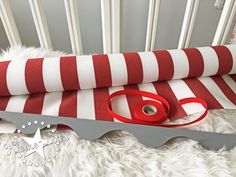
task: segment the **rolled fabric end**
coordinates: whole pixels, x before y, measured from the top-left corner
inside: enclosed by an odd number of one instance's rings
[[[153,82],[204,76],[210,76],[228,74],[236,74],[236,45],[226,45],[224,46],[218,46],[180,49],[145,52],[136,52],[119,54],[74,56],[67,56],[43,58],[23,59],[0,62],[0,96],[19,95],[59,91],[63,91],[98,88],[102,87],[119,86],[134,84]]]

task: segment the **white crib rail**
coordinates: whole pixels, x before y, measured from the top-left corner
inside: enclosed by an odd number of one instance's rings
[[[78,14],[77,9],[75,4],[76,4],[75,0],[64,0],[65,7],[67,19],[69,31],[71,43],[72,50],[73,54],[83,54],[83,50],[82,45],[81,36],[79,22]]]
[[[19,44],[21,44],[21,40],[18,32],[17,27],[14,20],[11,8],[9,1],[10,0],[0,0],[0,15],[5,31],[10,44],[12,46]]]
[[[145,51],[155,50],[154,49],[154,48],[156,37],[157,24],[159,13],[160,4],[160,0],[150,0],[149,5],[148,19],[147,26],[146,38]]]
[[[121,17],[122,7],[121,0],[100,0],[101,2],[102,35],[103,45],[103,53],[117,53],[121,52]],[[67,21],[68,25],[72,51],[75,54],[83,54],[83,48],[81,36],[78,11],[76,5],[76,0],[64,0]],[[233,24],[236,14],[236,0],[226,0],[215,34],[212,45],[222,45],[226,43],[231,27],[235,24]],[[46,48],[52,48],[51,40],[44,11],[41,0],[28,0],[37,32],[41,47]],[[200,0],[187,0],[186,8],[181,31],[177,48],[184,48],[189,47],[190,40],[191,38]],[[14,20],[9,0],[0,0],[0,16],[10,44],[11,46],[22,43]],[[156,38],[157,24],[159,16],[160,4],[163,0],[149,0],[149,8],[146,31],[145,51],[155,50],[154,48]]]
[[[120,51],[120,9],[121,3],[120,5],[120,0],[101,0],[101,9],[102,23],[103,43],[103,52],[106,53],[119,53]]]
[[[191,38],[192,32],[194,25],[197,12],[199,4],[199,0],[188,0],[187,2],[186,9],[183,21],[181,32],[179,40],[178,47],[179,49],[183,48],[187,48],[189,45],[190,40]]]
[[[120,11],[121,4],[120,0],[111,0],[111,13],[112,17],[111,21],[112,35],[112,53],[119,53],[120,51],[120,25],[121,27],[120,22],[120,16],[121,18]]]
[[[31,10],[35,25],[36,29],[40,44],[42,48],[46,48],[51,49],[52,47],[51,41],[48,28],[46,19],[45,14],[43,9],[41,0],[29,0],[29,2]]]
[[[103,52],[106,53],[111,53],[112,49],[112,43],[111,38],[112,40],[111,33],[112,35],[111,28],[111,4],[110,0],[101,0],[101,9],[102,23],[102,27],[103,43]]]
[[[225,3],[221,16],[219,21],[218,26],[216,30],[215,35],[213,40],[212,45],[221,45],[225,43],[228,36],[229,30],[230,28],[233,24],[233,20],[235,16],[236,12],[236,1],[234,0],[226,0]]]

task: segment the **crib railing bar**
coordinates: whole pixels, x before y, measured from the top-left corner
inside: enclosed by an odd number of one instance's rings
[[[236,2],[235,0],[229,17],[228,22],[225,29],[220,45],[222,45],[226,44],[229,33],[232,26],[233,24],[234,26],[234,21],[236,13]]]
[[[194,25],[199,4],[199,0],[188,0],[186,6],[185,14],[184,17],[181,31],[178,44],[178,49],[185,48],[186,48],[190,45],[189,44],[192,34],[192,32]]]
[[[152,32],[153,20],[154,16],[155,2],[157,0],[150,0],[149,3],[149,9],[148,14],[147,27],[146,36],[145,51],[149,51],[150,50],[151,38]]]
[[[5,31],[10,45],[12,46],[16,45],[21,44],[21,41],[17,28],[13,15],[9,0],[0,0],[0,15],[4,28]]]
[[[156,0],[155,5],[154,15],[153,18],[152,33],[151,37],[150,50],[153,51],[154,49],[156,37],[157,25],[159,13],[160,4],[160,0]]]
[[[236,13],[232,11],[233,9],[234,4],[235,0],[226,0],[223,8],[219,22],[213,39],[212,45],[218,45],[222,44],[222,40],[224,35],[225,35],[225,31],[229,21],[229,19],[232,13]]]
[[[101,0],[101,10],[102,24],[102,28],[103,44],[103,53],[106,54],[111,53],[112,51],[112,41],[111,33],[112,35],[111,26],[111,4],[110,0]]]
[[[192,10],[194,5],[194,1],[196,0],[187,0],[186,8],[184,16],[183,21],[182,27],[179,39],[178,47],[179,49],[184,48],[187,34],[188,32],[189,23],[191,18]]]
[[[192,34],[193,28],[194,26],[197,13],[199,4],[199,0],[195,0],[192,12],[192,14],[189,25],[187,34],[185,43],[184,48],[188,48],[189,46],[190,41]]]
[[[78,12],[76,7],[76,3],[75,0],[64,0],[65,7],[67,20],[68,24],[70,38],[72,50],[73,54],[79,54],[77,55],[83,54],[83,50],[82,46],[81,35],[79,23]]]
[[[32,14],[36,29],[40,44],[42,48],[46,48],[51,49],[52,47],[51,41],[47,24],[46,19],[46,17],[43,9],[41,0],[29,0],[29,2]]]
[[[149,10],[148,14],[147,29],[146,36],[145,51],[155,50],[154,49],[156,37],[157,24],[158,20],[160,4],[160,0],[150,0],[149,3]]]
[[[111,24],[112,30],[112,53],[119,53],[120,51],[120,16],[121,4],[120,0],[112,0],[111,3],[111,13],[112,17],[111,21],[112,25]]]

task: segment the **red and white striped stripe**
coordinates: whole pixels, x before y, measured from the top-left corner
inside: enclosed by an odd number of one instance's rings
[[[232,56],[233,62],[233,66],[231,72],[228,74],[234,74],[236,71],[236,49],[234,45],[227,45],[226,47],[228,48]]]
[[[122,95],[111,102],[111,107],[114,112],[126,117],[131,117],[131,113],[130,112],[128,103],[127,99],[125,95]],[[120,90],[124,90],[124,88],[122,87],[113,87],[109,88],[109,94],[113,94],[112,93],[117,91]],[[115,122],[120,122],[120,121],[114,118],[113,118]]]
[[[14,96],[10,97],[10,98],[5,109],[6,111],[19,112],[23,112],[26,101],[28,97],[28,95],[21,95],[19,96]]]
[[[204,69],[203,72],[202,76],[210,76],[214,75],[218,72],[219,64],[217,55],[215,51],[210,47],[202,47],[198,48],[199,51],[202,56],[204,64],[204,68],[208,68],[206,69]]]
[[[47,58],[43,60],[43,70],[42,68],[43,74],[43,79],[45,87],[47,91],[47,92],[51,92],[56,91],[63,90],[62,82],[61,78],[60,61],[59,59],[55,57],[56,58]]]
[[[229,76],[227,75],[223,75],[222,77],[223,79],[226,83],[232,90],[236,95],[236,84],[234,80]]]
[[[96,87],[96,83],[94,70],[93,61],[91,56],[78,56],[76,60],[77,64],[76,64],[77,66],[78,78],[81,90],[82,89],[86,89],[92,87]]]
[[[201,77],[203,78],[199,78],[200,82],[202,82],[202,83],[211,93],[214,97],[223,107],[224,108],[228,109],[232,109],[236,108],[235,104],[234,104],[228,99],[226,95],[228,93],[224,90],[220,90],[222,89],[216,84],[216,82],[209,77]]]
[[[142,70],[144,70],[140,72],[143,72],[143,81],[144,83],[148,82],[152,82],[156,80],[158,80],[159,75],[158,64],[158,63],[155,56],[153,52],[139,52],[139,55],[141,60],[142,66]]]
[[[30,93],[35,93],[46,92],[46,90],[43,77],[43,59],[38,60],[32,59],[28,59],[30,60],[27,60],[25,68],[25,80],[27,88]],[[34,81],[37,79],[37,82]]]
[[[42,114],[47,115],[51,115],[55,116],[59,114],[59,108],[62,101],[62,92],[51,92],[53,93],[49,93],[44,95],[44,99],[42,109]]]
[[[94,99],[93,90],[89,89],[87,90],[82,90],[77,92],[77,101],[78,99],[77,106],[77,116],[81,118],[85,118],[89,119],[94,120],[96,119],[94,103]]]
[[[66,116],[73,117],[77,117],[77,111],[78,113],[77,109],[78,105],[77,107],[78,102],[77,95],[77,91],[70,91],[68,92],[63,92],[61,100],[61,104],[59,106],[59,116]]]
[[[173,80],[168,82],[177,99],[179,100],[185,98],[192,97],[196,97],[189,87],[186,84],[183,80]],[[194,103],[188,103],[190,104],[183,105],[183,107],[184,111],[188,114],[192,114],[203,111],[206,109],[201,105]]]
[[[177,50],[169,50],[168,52],[170,53],[174,66],[174,74],[172,79],[177,79],[186,78],[189,74],[190,70],[189,72],[189,63],[188,58],[184,51],[183,50],[179,50],[175,49]]]
[[[6,81],[8,89],[11,95],[19,95],[23,93],[26,94],[30,93],[29,92],[26,85],[25,74],[25,67],[27,60],[12,60],[9,64],[7,68]],[[35,80],[37,79],[36,77]]]
[[[125,61],[124,55],[120,54],[109,54],[108,57],[111,70],[112,85],[114,86],[118,86],[124,84],[124,83],[127,84],[128,82],[126,62]]]
[[[167,80],[188,78],[195,77],[228,74],[236,74],[236,45],[230,45],[226,46],[205,47],[177,50],[169,50],[149,52],[138,52],[118,54],[100,55],[76,56],[70,56],[49,58],[29,59],[22,59],[5,62],[0,62],[1,71],[0,72],[0,82],[1,86],[0,91],[0,96],[19,95],[31,93],[41,93],[48,92],[87,89],[115,86],[120,86],[132,84],[146,83]]]

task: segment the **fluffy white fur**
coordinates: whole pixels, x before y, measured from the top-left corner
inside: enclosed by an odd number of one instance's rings
[[[205,150],[195,141],[183,139],[176,139],[171,141],[162,147],[156,148],[147,147],[139,143],[136,138],[127,132],[121,132],[117,131],[109,133],[100,139],[93,141],[80,140],[78,136],[72,131],[67,131],[63,133],[70,137],[69,141],[61,144],[59,153],[55,160],[45,166],[34,167],[22,166],[20,160],[13,156],[7,156],[4,148],[4,144],[13,140],[14,134],[0,134],[0,168],[1,176],[6,177],[40,177],[44,176],[63,177],[75,177],[79,176],[88,177],[100,177],[104,176],[115,177],[127,177],[136,176],[141,177],[145,176],[150,177],[158,176],[175,177],[236,177],[236,147],[230,151],[221,150],[217,152]],[[206,120],[197,126],[188,128],[199,130],[232,133],[236,133],[236,111],[231,111],[222,110],[220,111],[214,111],[210,113]],[[62,52],[56,52],[35,48],[26,48],[18,46],[3,52],[0,58],[6,60],[12,59],[51,56],[55,56],[62,55]],[[54,150],[51,146],[45,147],[45,156],[50,156]],[[44,133],[43,139],[47,138]],[[63,132],[57,132],[58,134]]]

